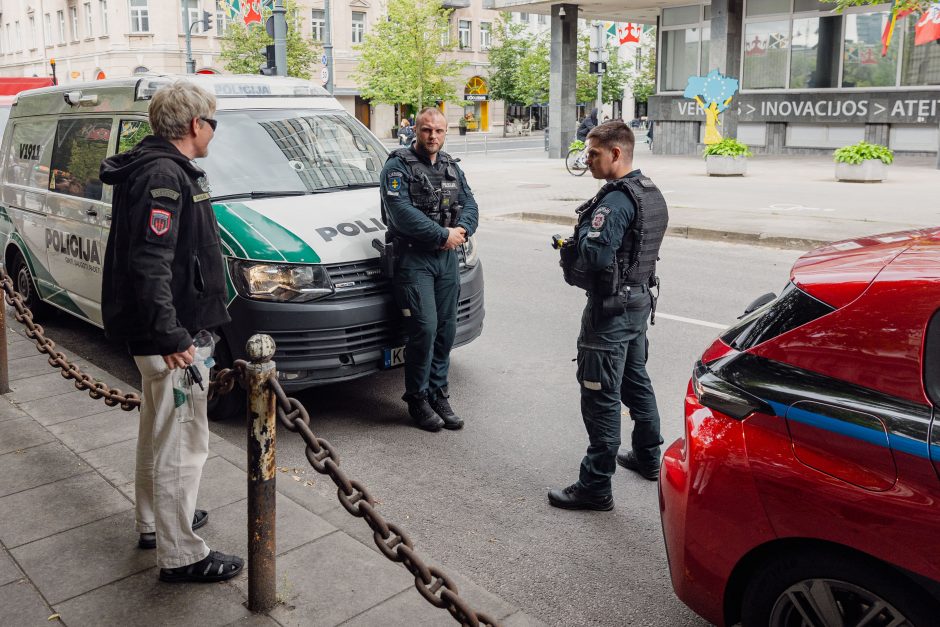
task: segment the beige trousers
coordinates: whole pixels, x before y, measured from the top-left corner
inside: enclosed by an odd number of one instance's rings
[[[158,565],[163,568],[174,568],[196,563],[209,554],[208,545],[191,529],[202,471],[208,455],[207,393],[196,385],[192,386],[192,404],[182,404],[182,412],[178,412],[174,401],[173,374],[159,355],[133,357],[142,377],[142,398],[136,460],[135,486],[136,500],[136,528],[138,533],[156,533]],[[209,379],[209,371],[199,365],[205,386]]]

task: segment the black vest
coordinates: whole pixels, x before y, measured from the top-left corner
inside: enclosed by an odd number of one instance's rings
[[[401,148],[390,153],[389,158],[397,157],[404,161],[409,170],[411,180],[409,190],[412,204],[438,224],[445,227],[455,227],[459,218],[459,180],[457,172],[456,160],[444,152],[437,152],[437,160],[444,168],[431,166],[422,161],[411,148]]]
[[[595,196],[577,209],[579,216],[572,244],[562,251],[561,262],[566,282],[601,296],[607,296],[620,292],[624,286],[648,285],[655,273],[659,250],[668,225],[668,212],[666,202],[661,192],[648,177],[640,176],[619,179],[606,183]],[[584,223],[591,218],[595,208],[600,205],[604,197],[614,191],[621,191],[631,198],[637,210],[634,219],[628,227],[618,248],[613,266],[600,272],[592,271],[584,267],[579,261],[577,236]]]

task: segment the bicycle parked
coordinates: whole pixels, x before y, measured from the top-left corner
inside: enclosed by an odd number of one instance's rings
[[[567,155],[565,164],[569,173],[575,176],[582,176],[588,169],[586,158],[587,149],[583,142],[574,142]]]

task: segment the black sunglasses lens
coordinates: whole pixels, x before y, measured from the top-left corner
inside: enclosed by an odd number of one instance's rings
[[[215,119],[211,118],[202,118],[205,122],[209,124],[213,131],[215,131],[219,122]]]

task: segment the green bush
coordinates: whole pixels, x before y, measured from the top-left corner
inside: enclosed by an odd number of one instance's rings
[[[733,138],[724,138],[718,143],[706,146],[702,156],[706,157],[711,155],[718,156],[741,157],[749,157],[753,155],[747,146]]]
[[[861,141],[856,144],[840,148],[833,152],[835,162],[840,163],[844,163],[857,165],[866,160],[881,160],[884,164],[889,165],[893,162],[893,152],[885,146],[877,144],[871,144],[865,141]]]
[[[569,152],[572,150],[584,150],[586,146],[585,142],[578,140],[574,140],[569,146]]]

